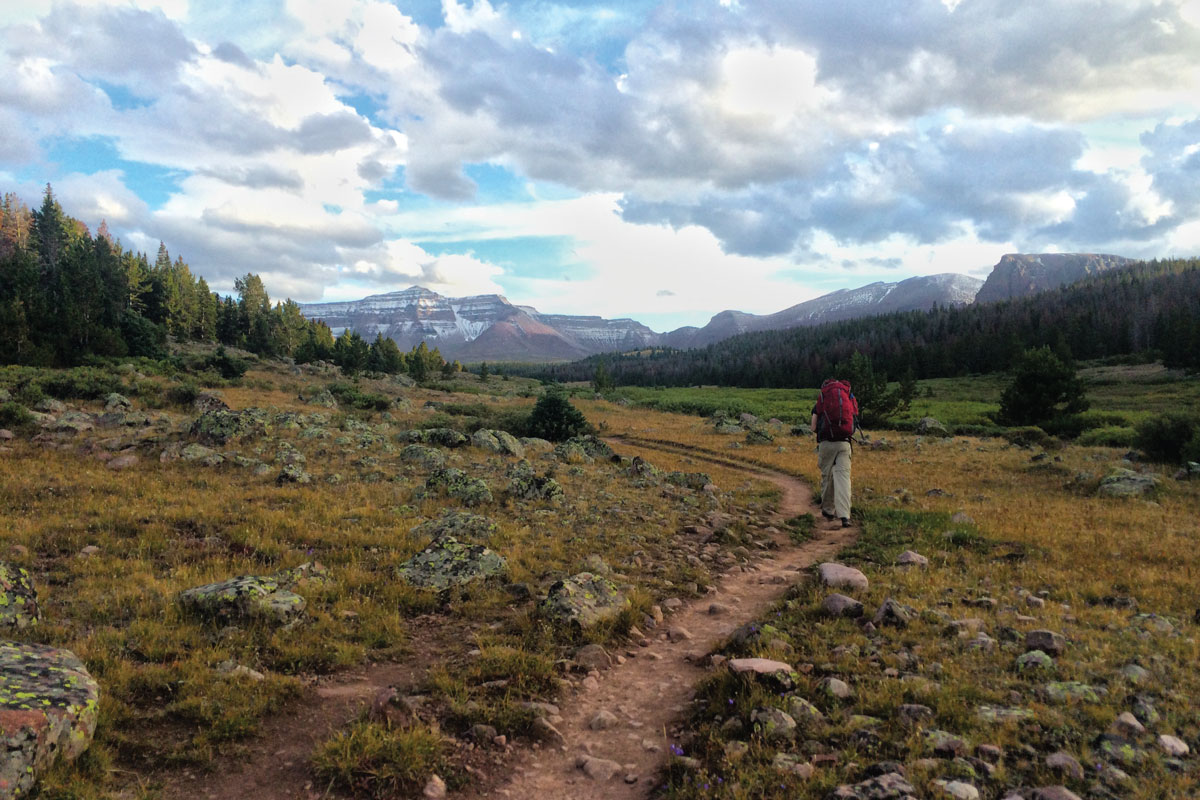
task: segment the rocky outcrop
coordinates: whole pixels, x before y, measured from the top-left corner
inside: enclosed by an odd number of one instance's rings
[[[447,537],[463,540],[486,541],[498,530],[497,524],[486,516],[460,511],[448,511],[439,518],[422,523],[413,528],[410,533],[414,536],[421,537],[427,536],[434,541]]]
[[[179,594],[179,601],[184,610],[202,617],[221,621],[262,620],[275,624],[290,624],[302,618],[306,607],[306,599],[289,590],[307,584],[319,584],[327,581],[327,572],[320,565],[309,563],[285,570],[270,576],[242,576],[185,590]]]
[[[440,591],[486,578],[503,574],[507,567],[505,560],[495,552],[482,545],[463,544],[453,537],[448,535],[440,538],[398,568],[397,573],[400,579],[416,587]]]
[[[473,506],[493,502],[493,497],[485,482],[481,479],[468,476],[462,470],[455,468],[448,468],[435,471],[427,480],[425,487],[427,491],[443,494],[468,506]]]
[[[263,435],[268,431],[269,419],[266,413],[258,409],[251,408],[240,411],[233,411],[226,409],[213,409],[200,414],[191,427],[190,432],[201,444],[222,446],[235,439],[252,438]]]
[[[539,607],[545,617],[555,622],[587,628],[618,615],[629,606],[629,601],[613,581],[604,577],[585,572],[560,580],[551,586],[545,599]]]
[[[15,798],[29,793],[42,773],[59,760],[71,761],[82,754],[90,745],[95,731],[99,709],[99,687],[76,656],[69,651],[44,646],[0,642],[0,798]]]
[[[1073,253],[1056,253],[1052,254],[1005,254],[995,266],[975,297],[975,303],[991,302],[1029,295],[1081,280],[1108,270],[1124,267],[1134,263],[1130,259],[1113,255]]]

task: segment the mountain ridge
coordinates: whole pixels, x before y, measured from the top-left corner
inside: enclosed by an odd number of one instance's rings
[[[958,273],[943,273],[838,290],[763,316],[731,309],[715,313],[704,326],[687,326],[660,333],[631,318],[606,319],[598,316],[542,313],[532,306],[514,304],[501,294],[487,294],[450,298],[419,286],[350,301],[301,304],[301,311],[307,318],[324,320],[337,336],[348,328],[371,340],[378,334],[394,339],[401,348],[409,349],[424,341],[447,357],[465,360],[555,361],[576,359],[605,352],[635,350],[649,347],[698,348],[744,333],[807,326],[899,311],[929,310],[935,306],[954,307],[1024,296],[1100,272],[1137,263],[1120,256],[1070,252],[1066,254],[1010,254],[1003,256],[985,281]]]

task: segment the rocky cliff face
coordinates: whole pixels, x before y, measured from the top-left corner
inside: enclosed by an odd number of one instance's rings
[[[1052,254],[1014,254],[1004,255],[994,268],[975,298],[977,303],[991,302],[1028,295],[1078,281],[1100,272],[1133,264],[1133,260],[1113,255],[1077,253],[1056,253]]]
[[[783,329],[893,312],[930,309],[934,306],[956,306],[970,304],[984,282],[958,273],[916,277],[895,283],[878,282],[853,289],[840,290],[768,315],[755,315],[734,311],[727,311],[716,314],[704,328],[680,329],[664,335],[665,343],[670,346],[687,348],[703,346],[744,332]]]
[[[531,307],[514,305],[501,295],[482,295],[449,299],[422,287],[414,287],[401,291],[371,296],[359,301],[300,305],[304,316],[325,321],[336,336],[349,328],[371,341],[378,333],[393,339],[406,351],[424,340],[430,348],[437,347],[446,358],[471,361],[492,360],[550,360],[573,359],[591,354],[659,343],[659,334],[630,319],[607,320],[599,317],[541,314]]]

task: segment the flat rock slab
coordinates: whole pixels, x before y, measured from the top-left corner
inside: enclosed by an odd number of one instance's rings
[[[857,618],[862,616],[864,612],[863,604],[859,601],[842,594],[835,593],[826,596],[822,603],[822,609],[828,616]]]
[[[200,616],[217,619],[260,619],[279,624],[287,624],[297,620],[303,615],[306,605],[304,598],[283,588],[284,582],[273,576],[239,576],[230,579],[189,589],[180,593],[179,600],[184,609]]]
[[[39,776],[58,759],[73,760],[90,746],[95,730],[99,708],[99,687],[76,656],[69,651],[42,646],[0,642],[0,798],[15,798],[30,792]]]
[[[916,800],[916,790],[900,773],[889,773],[854,784],[840,785],[829,797],[833,800]]]
[[[1104,497],[1126,498],[1141,497],[1154,492],[1159,482],[1154,476],[1141,474],[1127,469],[1118,469],[1108,476],[1102,479],[1097,490],[1098,495]]]
[[[484,546],[465,544],[446,534],[399,567],[397,571],[400,578],[413,586],[441,591],[452,587],[503,574],[507,568],[505,560],[497,553]]]
[[[824,586],[831,588],[842,588],[861,591],[867,590],[869,585],[868,579],[860,570],[833,562],[826,562],[819,565],[818,572],[819,579]]]
[[[28,573],[24,568],[0,561],[0,630],[20,630],[36,625],[40,618],[40,613],[35,588]]]

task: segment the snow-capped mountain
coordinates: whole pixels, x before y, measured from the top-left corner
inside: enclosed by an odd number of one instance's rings
[[[958,306],[970,304],[983,284],[981,280],[954,273],[915,277],[895,283],[878,282],[853,289],[839,290],[769,315],[756,315],[735,311],[725,311],[716,315],[702,328],[683,328],[664,335],[667,345],[684,348],[700,347],[745,332],[791,328],[900,311],[925,310],[935,306]]]
[[[422,341],[448,358],[470,361],[491,360],[549,360],[572,359],[599,352],[656,344],[660,335],[630,319],[608,320],[592,316],[542,315],[533,307],[513,305],[504,297],[496,294],[448,298],[416,285],[402,291],[370,296],[359,301],[301,304],[301,312],[307,317],[326,321],[336,337],[349,328],[371,341],[378,334],[394,339],[402,349],[409,349]]]
[[[304,316],[325,321],[336,336],[349,328],[371,341],[378,334],[394,339],[402,349],[409,349],[423,341],[446,357],[466,361],[535,361],[573,359],[596,353],[637,349],[650,346],[697,347],[749,331],[778,329],[891,312],[970,303],[982,282],[962,275],[949,274],[913,278],[896,283],[876,283],[855,289],[841,290],[769,315],[755,315],[732,310],[718,313],[703,328],[687,327],[661,334],[631,319],[606,319],[596,316],[544,314],[531,307],[516,305],[495,294],[450,299],[418,286],[401,291],[370,296],[359,301],[301,304]]]

